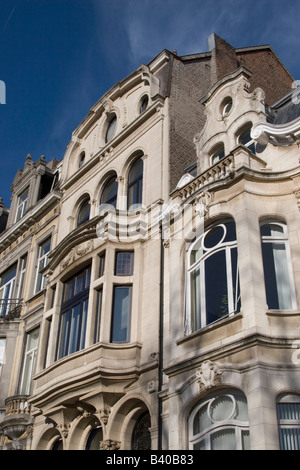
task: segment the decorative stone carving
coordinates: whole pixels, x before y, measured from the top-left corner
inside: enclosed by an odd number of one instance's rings
[[[222,371],[217,363],[214,363],[209,360],[203,362],[199,368],[197,369],[196,374],[197,380],[200,386],[200,389],[208,389],[213,387],[219,383],[220,383],[221,375],[222,375]]]
[[[110,412],[110,409],[106,408],[99,410],[99,418],[102,424],[105,425],[108,423],[109,416]]]
[[[93,240],[89,240],[88,242],[79,246],[73,247],[67,257],[63,260],[61,264],[61,268],[64,269],[71,264],[77,259],[85,255],[91,251],[93,250]]]
[[[120,448],[121,443],[118,441],[116,441],[108,439],[104,441],[101,441],[100,445],[100,449],[105,450],[119,450]]]

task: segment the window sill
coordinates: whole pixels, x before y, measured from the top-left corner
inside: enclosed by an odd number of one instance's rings
[[[300,315],[300,311],[298,310],[275,310],[269,309],[271,310],[267,310],[266,315],[271,316],[298,316]]]
[[[210,324],[207,325],[201,329],[186,335],[186,336],[180,338],[176,340],[176,344],[179,345],[183,343],[196,338],[199,336],[201,336],[206,333],[222,327],[231,323],[241,319],[243,315],[241,311],[231,316],[227,316]]]

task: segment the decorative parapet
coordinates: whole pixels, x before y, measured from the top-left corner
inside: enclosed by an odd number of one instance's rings
[[[269,143],[273,145],[282,147],[287,146],[291,146],[300,141],[300,119],[298,118],[293,121],[286,124],[276,125],[264,122],[261,122],[254,125],[251,131],[251,137],[258,142],[265,145]]]

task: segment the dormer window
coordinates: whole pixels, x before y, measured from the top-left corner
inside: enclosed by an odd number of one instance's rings
[[[140,104],[140,108],[139,110],[141,115],[146,109],[147,109],[149,101],[149,99],[147,95],[143,96],[145,97],[142,97]]]
[[[116,127],[117,120],[116,115],[113,115],[108,124],[107,131],[106,129],[105,143],[108,143],[112,138],[115,131]]]
[[[16,222],[20,220],[24,215],[26,211],[27,204],[29,192],[29,188],[26,189],[26,190],[22,192],[18,198],[17,209],[16,218]]]
[[[213,165],[217,163],[219,161],[224,158],[225,155],[224,146],[223,144],[219,144],[212,150],[210,158],[210,164]]]
[[[231,97],[227,97],[222,103],[221,108],[222,116],[225,117],[229,114],[232,108],[233,102]]]
[[[85,153],[84,151],[82,152],[81,153],[79,157],[79,161],[78,165],[80,169],[84,164],[85,160]]]
[[[251,137],[251,132],[252,124],[249,124],[247,127],[242,130],[238,137],[238,144],[244,145],[246,147],[254,154],[256,153],[255,144],[254,140]]]

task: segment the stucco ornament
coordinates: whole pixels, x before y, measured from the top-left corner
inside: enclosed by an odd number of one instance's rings
[[[222,370],[220,369],[218,364],[208,360],[203,362],[196,372],[196,377],[201,389],[202,388],[207,389],[211,388],[220,382],[220,378],[222,374]]]

